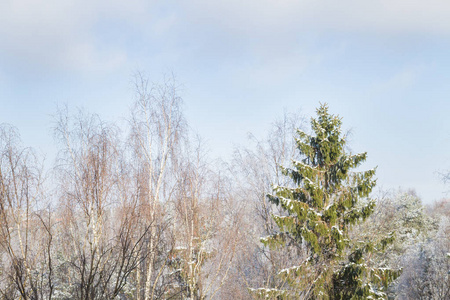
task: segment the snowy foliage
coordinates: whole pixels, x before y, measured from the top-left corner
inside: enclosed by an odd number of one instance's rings
[[[416,244],[404,257],[403,263],[405,267],[402,275],[399,279],[399,283],[397,293],[401,299],[450,299],[450,257],[448,251],[450,248],[450,216],[441,216],[438,229],[436,233],[431,235],[426,241]]]
[[[278,275],[288,284],[285,289],[279,291],[277,298],[293,299],[298,298],[312,299],[319,298],[347,299],[351,294],[363,297],[383,298],[388,285],[398,276],[399,272],[385,268],[379,268],[367,265],[365,258],[366,254],[384,251],[387,245],[394,240],[391,234],[375,243],[367,240],[354,242],[350,240],[349,230],[351,226],[359,223],[368,218],[373,212],[374,204],[373,200],[359,201],[367,198],[375,185],[375,169],[358,172],[351,171],[366,160],[366,153],[353,155],[345,153],[344,148],[346,142],[341,133],[341,118],[328,114],[328,106],[322,105],[317,111],[317,119],[311,119],[311,126],[315,136],[308,135],[304,131],[298,130],[297,148],[302,160],[292,160],[293,169],[281,167],[282,173],[296,183],[294,187],[273,185],[273,193],[267,195],[269,201],[279,206],[286,212],[282,215],[273,214],[272,217],[279,229],[279,232],[261,239],[264,245],[271,247],[284,246],[292,241],[309,252],[309,257],[297,266],[281,270]],[[256,295],[264,295],[265,290],[258,289]],[[269,296],[275,292],[271,290],[265,294]]]

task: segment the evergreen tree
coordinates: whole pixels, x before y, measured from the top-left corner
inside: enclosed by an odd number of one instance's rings
[[[272,247],[290,245],[296,245],[300,249],[306,248],[308,252],[307,259],[294,266],[280,271],[278,275],[287,285],[279,289],[257,289],[252,292],[262,298],[293,299],[349,299],[386,298],[385,291],[388,285],[399,275],[398,271],[372,266],[366,258],[370,253],[382,251],[393,241],[393,233],[378,241],[352,241],[349,236],[350,227],[365,220],[374,210],[375,202],[368,197],[376,183],[375,169],[359,172],[351,171],[366,160],[367,153],[349,155],[344,149],[346,141],[341,131],[341,118],[328,114],[328,107],[326,104],[317,109],[318,118],[312,118],[311,124],[314,135],[309,135],[302,131],[298,130],[297,148],[302,159],[293,163],[293,168],[283,168],[283,175],[291,177],[294,186],[273,186],[273,193],[267,196],[269,201],[283,208],[285,215],[272,215],[281,232],[260,239],[267,246]]]

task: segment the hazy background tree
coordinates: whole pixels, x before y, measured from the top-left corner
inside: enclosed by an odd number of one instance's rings
[[[3,123],[0,127],[0,296],[4,299],[39,299],[43,290],[52,289],[51,276],[48,275],[48,252],[51,246],[45,226],[49,226],[45,218],[45,206],[46,200],[42,190],[42,163],[37,157],[33,150],[22,146],[19,134],[15,128]]]
[[[237,204],[230,191],[229,179],[220,173],[207,158],[202,149],[202,145],[199,140],[198,143],[188,142],[184,145],[183,152],[178,163],[176,172],[177,184],[173,203],[174,207],[174,216],[173,221],[175,240],[175,247],[172,252],[170,264],[178,278],[178,285],[176,291],[176,298],[204,299],[209,298],[216,294],[223,286],[228,277],[227,275],[232,265],[235,254],[239,236],[237,231],[240,223]]]
[[[285,113],[283,117],[272,124],[267,135],[262,140],[249,133],[249,139],[251,146],[236,148],[230,170],[233,178],[233,190],[240,206],[240,212],[244,221],[240,229],[246,233],[242,235],[236,259],[236,266],[233,270],[233,286],[226,287],[243,298],[252,298],[248,288],[261,285],[267,288],[279,287],[282,283],[276,275],[279,269],[286,267],[291,259],[300,254],[290,249],[271,249],[260,244],[260,237],[274,233],[276,229],[276,225],[271,217],[272,213],[282,213],[279,208],[268,201],[266,196],[271,190],[272,183],[283,185],[290,185],[289,181],[282,175],[280,165],[290,165],[292,159],[296,156],[294,135],[297,129],[303,127],[305,122],[300,113]]]
[[[434,230],[430,230],[427,235],[427,239],[418,242],[410,247],[403,257],[402,264],[404,268],[402,276],[399,279],[399,283],[397,293],[400,299],[448,299],[450,296],[450,207],[448,200],[443,200],[436,203],[429,213],[433,217],[435,226]]]

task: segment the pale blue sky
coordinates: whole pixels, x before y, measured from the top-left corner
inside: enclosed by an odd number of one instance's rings
[[[197,0],[191,1],[107,0],[2,0],[0,4],[0,122],[10,123],[18,127],[25,143],[51,155],[54,150],[51,132],[51,114],[55,113],[57,103],[67,103],[73,108],[81,106],[110,120],[126,117],[133,98],[132,74],[139,70],[143,71],[154,81],[160,80],[163,74],[173,71],[184,88],[182,92],[188,121],[208,143],[212,154],[226,158],[232,153],[233,145],[245,144],[248,131],[262,138],[272,121],[282,116],[283,111],[301,111],[309,117],[320,102],[329,102],[331,112],[342,115],[345,129],[352,129],[351,147],[356,151],[368,151],[367,168],[378,165],[379,186],[386,188],[414,188],[426,203],[441,197],[446,189],[435,172],[450,169],[450,99],[450,2],[441,0],[417,1],[396,0],[352,1],[273,1]]]

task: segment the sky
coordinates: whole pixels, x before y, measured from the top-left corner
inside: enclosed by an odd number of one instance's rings
[[[134,99],[133,76],[138,72],[144,73],[151,81],[158,82],[167,74],[174,73],[181,87],[187,121],[207,142],[211,155],[227,159],[237,145],[246,145],[248,132],[262,139],[272,123],[286,112],[300,112],[308,117],[313,116],[319,103],[329,103],[330,112],[342,116],[344,129],[352,131],[350,146],[355,152],[368,151],[367,169],[377,165],[378,186],[384,189],[414,189],[426,204],[441,198],[450,187],[444,185],[438,174],[450,169],[450,24],[450,2],[442,0],[417,1],[413,0],[332,1],[308,0],[189,1],[115,0],[1,0],[0,5],[0,123],[10,123],[19,129],[24,144],[35,148],[51,157],[56,149],[52,134],[53,119],[57,106],[66,102],[71,110],[80,107],[99,114],[106,120],[125,120]]]

